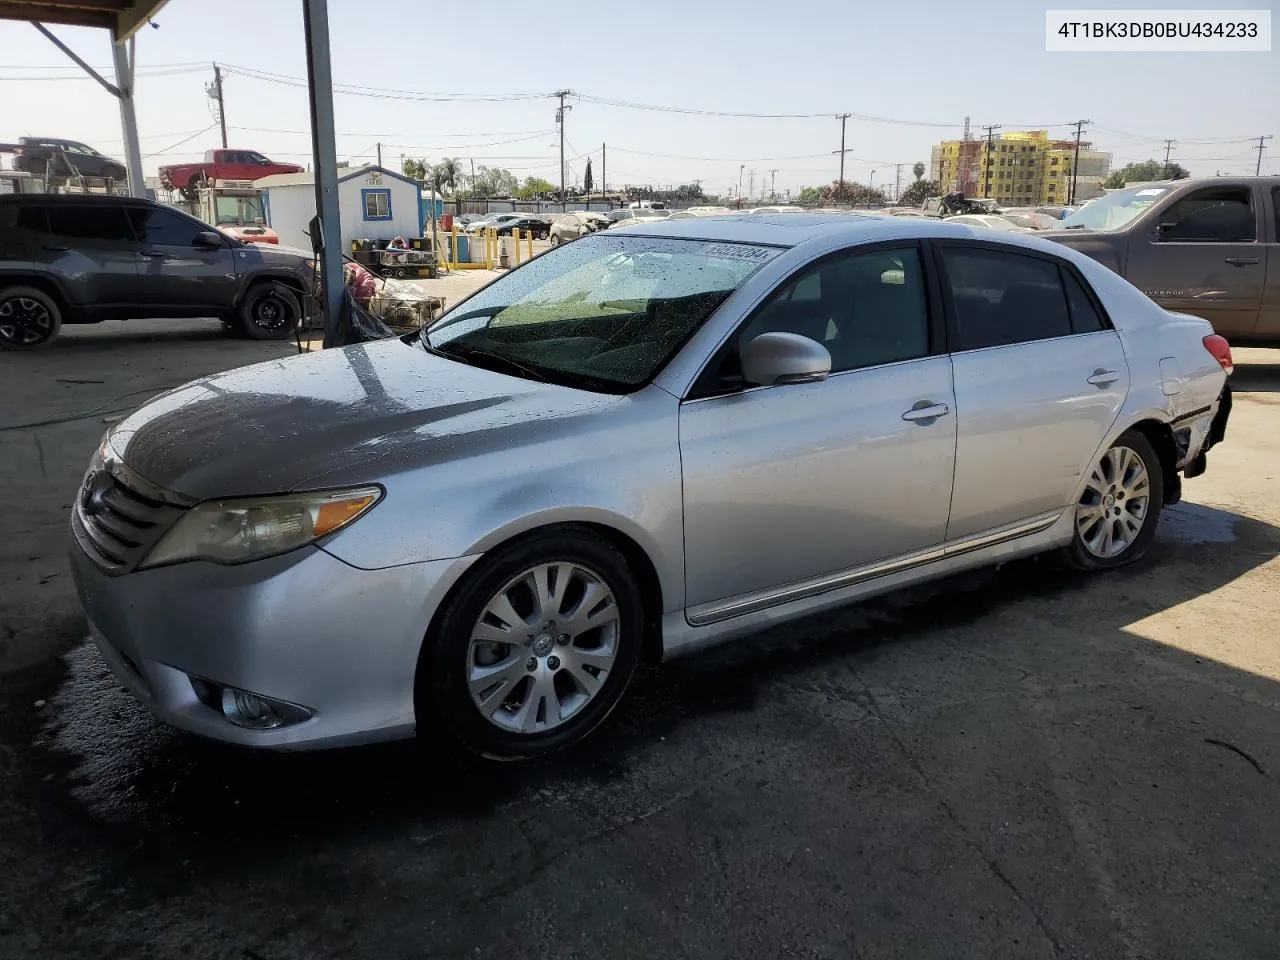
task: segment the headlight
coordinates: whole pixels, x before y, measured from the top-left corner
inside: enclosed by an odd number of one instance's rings
[[[140,567],[148,567],[200,559],[226,564],[242,563],[294,550],[347,526],[374,506],[383,495],[380,487],[366,486],[347,490],[311,492],[267,497],[212,501],[195,506],[155,545]]]

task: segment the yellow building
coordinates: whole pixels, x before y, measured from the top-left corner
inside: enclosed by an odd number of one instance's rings
[[[989,197],[1006,206],[1027,206],[1065,204],[1068,200],[1075,149],[1074,141],[1050,139],[1046,130],[1005,132],[993,137],[989,143],[985,138],[943,141],[931,150],[931,176],[938,181],[944,193],[960,191],[967,197]],[[1101,181],[1109,172],[1111,154],[1094,151],[1091,144],[1081,143],[1076,195],[1078,201],[1098,195]]]

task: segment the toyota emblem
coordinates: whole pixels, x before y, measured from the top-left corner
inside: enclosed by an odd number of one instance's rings
[[[110,474],[104,469],[95,469],[86,476],[80,494],[80,503],[82,511],[87,515],[97,515],[105,509],[105,494],[113,484],[113,480]]]

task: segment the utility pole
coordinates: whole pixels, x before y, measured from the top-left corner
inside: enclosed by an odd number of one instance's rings
[[[838,194],[843,195],[844,175],[846,149],[845,142],[846,123],[851,114],[846,113],[835,116],[841,123],[841,137],[840,148],[837,152],[840,157],[838,188]]]
[[[377,166],[380,167],[382,166],[382,146],[379,141],[376,145],[376,150]]]
[[[222,78],[220,66],[214,62],[214,81],[208,90],[209,96],[217,102],[219,119],[221,130],[221,142],[224,149],[228,146],[227,131],[225,115]]]
[[[738,207],[741,208],[742,202],[742,196],[743,174],[745,170],[745,164],[740,164],[740,171],[737,195],[738,203]]]
[[[602,200],[606,205],[606,209],[608,209],[608,205],[606,193],[607,189],[607,144],[602,143],[601,185],[601,192]]]
[[[755,179],[756,173],[754,169],[750,169],[749,174],[748,199],[753,200],[755,199]]]
[[[561,187],[560,194],[562,210],[567,209],[566,201],[565,168],[564,153],[565,135],[564,130],[565,112],[573,107],[566,107],[565,102],[566,97],[573,95],[573,91],[568,89],[557,90],[553,95],[559,99],[559,106],[556,113],[556,121],[559,128],[560,176]]]
[[[995,162],[994,157],[994,131],[1000,129],[1000,125],[987,125],[983,128],[987,131],[987,145],[986,168],[983,196],[990,199],[991,193],[992,168]]]
[[[475,167],[474,158],[470,158],[470,164],[471,175],[470,184],[470,193],[473,200],[475,196]]]
[[[1172,145],[1175,141],[1171,139],[1165,139],[1166,151],[1162,175],[1162,179],[1168,179],[1170,175],[1170,157]]]
[[[1082,120],[1075,123],[1076,129],[1075,144],[1072,171],[1071,187],[1068,201],[1070,205],[1074,205],[1076,201],[1079,151],[1080,151],[1082,130],[1085,125],[1092,122],[1089,120]]]
[[[894,199],[895,204],[900,196],[900,188],[901,174],[903,163],[895,164],[895,178]]]
[[[778,172],[778,168],[770,168],[770,182],[771,186],[770,191],[770,198],[771,202],[776,202],[776,173]]]
[[[1263,135],[1258,138],[1257,152],[1258,157],[1255,169],[1255,176],[1260,175],[1263,149],[1265,149],[1265,142],[1273,138],[1272,135]]]

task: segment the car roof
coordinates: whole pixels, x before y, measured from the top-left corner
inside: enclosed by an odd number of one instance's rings
[[[154,206],[165,206],[149,199],[124,196],[93,194],[55,194],[36,193],[32,194],[8,194],[0,195],[0,203],[17,204],[27,204],[38,203],[42,205],[83,204],[132,204]]]
[[[809,241],[834,240],[852,245],[887,240],[903,240],[923,238],[995,240],[999,243],[1026,247],[1063,256],[1066,251],[1062,245],[1036,238],[1032,235],[1007,231],[998,232],[935,219],[855,213],[831,214],[736,214],[661,221],[614,228],[609,235],[637,235],[793,247]]]

